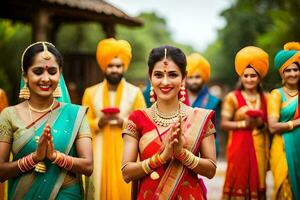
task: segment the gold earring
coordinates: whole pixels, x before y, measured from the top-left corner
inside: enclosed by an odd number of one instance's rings
[[[185,87],[183,84],[180,88],[180,96],[179,100],[182,102],[186,101],[185,100],[186,90],[185,92]]]
[[[27,88],[27,83],[25,83],[23,88],[21,89],[19,94],[19,98],[27,100],[30,99],[30,91],[28,87]]]
[[[150,102],[153,103],[156,101],[154,90],[152,86],[150,88]]]
[[[62,96],[61,88],[59,84],[58,85],[54,92],[53,93],[53,97],[57,98]]]

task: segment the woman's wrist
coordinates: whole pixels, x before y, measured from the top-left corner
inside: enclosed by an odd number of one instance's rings
[[[246,120],[240,120],[242,121],[237,121],[236,124],[236,128],[239,129],[246,128],[247,127],[247,123]]]
[[[50,159],[48,159],[52,162],[56,159],[58,154],[57,155],[57,151],[54,151]]]
[[[33,151],[32,156],[33,161],[37,163],[41,161],[42,160],[38,158],[37,153],[38,152],[34,152]]]
[[[294,129],[294,125],[293,120],[291,120],[287,122],[288,124],[288,130],[290,131]]]

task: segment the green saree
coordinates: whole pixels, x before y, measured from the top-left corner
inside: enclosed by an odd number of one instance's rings
[[[300,165],[300,154],[297,152],[300,152],[300,127],[295,127],[294,129],[288,132],[283,133],[282,136],[284,147],[285,155],[287,163],[287,173],[282,172],[286,167],[273,167],[275,172],[274,177],[275,183],[275,193],[277,192],[283,183],[283,178],[287,178],[282,176],[283,174],[287,174],[291,185],[293,196],[296,200],[300,200],[300,173],[299,169]],[[281,87],[278,90],[280,94],[282,101],[283,106],[281,107],[280,114],[279,122],[287,122],[294,119],[298,118],[299,112],[297,111],[298,107],[298,96],[288,102]],[[275,146],[277,142],[275,141],[279,137],[275,135],[273,141],[272,147],[275,154],[279,153],[280,149],[281,149],[280,145]],[[278,157],[273,159],[271,154],[271,167],[272,169],[272,164],[276,166],[281,163]],[[277,173],[280,176],[276,176]],[[277,189],[276,188],[278,184]]]
[[[46,123],[50,123],[55,149],[59,151],[72,156],[76,156],[76,152],[74,143],[83,120],[85,120],[84,115],[85,117],[86,108],[77,105],[66,103],[60,103],[60,107],[45,116],[36,122],[34,126],[28,127],[21,133],[14,132],[13,144],[12,145],[13,159],[17,160],[27,155],[36,150],[37,145],[36,141],[36,137],[41,135]],[[58,166],[52,164],[50,161],[46,160],[45,162],[47,169],[46,173],[38,173],[33,170],[9,180],[9,184],[8,199],[82,199],[82,191],[79,183],[72,184],[67,187],[62,187],[67,171],[58,167]]]

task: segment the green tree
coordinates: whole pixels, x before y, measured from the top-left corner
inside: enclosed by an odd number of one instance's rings
[[[140,28],[130,28],[122,26],[118,26],[117,33],[118,33],[117,37],[130,41],[133,51],[133,59],[130,67],[127,73],[126,72],[126,77],[130,80],[138,79],[143,80],[147,78],[147,73],[148,69],[147,64],[147,57],[152,48],[160,46],[165,44],[169,45],[173,45],[180,48],[187,54],[188,54],[194,51],[191,46],[178,43],[175,42],[172,38],[171,32],[168,29],[166,20],[153,12],[149,13],[141,13],[138,17],[144,21],[144,26]]]
[[[13,23],[9,20],[0,20],[0,53],[1,51],[0,58],[0,87],[4,89],[8,96],[10,103],[16,103],[18,99],[17,97],[19,89],[19,85],[21,74],[21,55],[24,48],[30,44],[31,38],[31,28],[26,25],[18,23]]]

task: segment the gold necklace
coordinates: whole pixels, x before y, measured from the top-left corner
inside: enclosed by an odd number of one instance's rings
[[[252,109],[259,109],[260,107],[260,99],[259,101],[260,97],[258,92],[255,96],[250,97],[252,96],[248,95],[244,90],[243,93],[243,94],[246,101],[247,106],[251,108]]]
[[[159,112],[158,108],[157,107],[157,102],[155,102],[151,107],[151,113],[153,121],[154,121],[158,126],[167,127],[172,123],[173,123],[177,120],[182,119],[185,115],[186,114],[184,106],[180,101],[179,108],[175,113],[174,113],[167,115],[163,113]]]
[[[52,103],[48,108],[41,110],[34,108],[31,106],[28,100],[27,101],[29,109],[35,112],[40,113],[44,113],[49,111],[52,110],[53,107],[55,103],[55,99],[53,97],[53,102]]]
[[[298,95],[298,89],[291,89],[286,86],[284,87],[283,87],[286,94],[290,96],[291,97],[296,97],[294,96]]]

